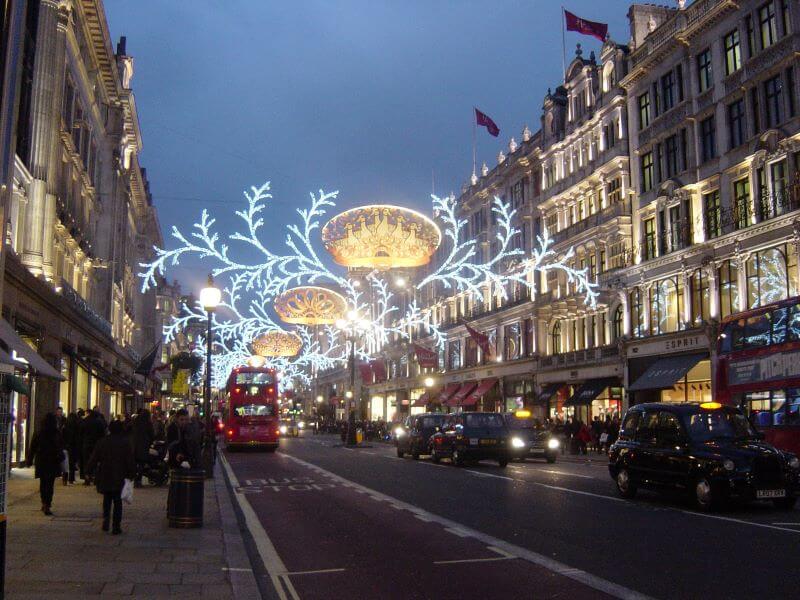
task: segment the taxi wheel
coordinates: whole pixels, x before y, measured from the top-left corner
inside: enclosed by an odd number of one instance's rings
[[[797,502],[797,497],[787,497],[785,498],[774,499],[773,503],[776,508],[783,510],[792,510],[795,506]]]
[[[498,464],[500,468],[506,468],[508,464],[508,458],[500,458],[502,459],[498,459]]]
[[[546,456],[546,461],[548,464],[552,464],[556,462],[556,456]]]
[[[404,451],[402,450],[398,447],[397,450],[397,457],[400,458],[404,458]]]
[[[629,471],[623,467],[618,473],[615,479],[618,492],[620,496],[627,499],[631,499],[635,497],[637,490],[636,486],[631,481]]]
[[[710,482],[707,478],[701,477],[695,482],[694,491],[694,498],[696,507],[703,512],[708,512],[714,510],[718,504],[716,495]]]
[[[454,465],[458,467],[462,467],[465,465],[465,461],[463,455],[457,448],[452,451],[452,461]]]
[[[433,446],[430,453],[431,457],[431,461],[436,464],[440,463],[441,458],[434,447]]]
[[[413,452],[412,455],[412,459],[415,460],[419,460],[420,456],[420,453],[418,452]]]

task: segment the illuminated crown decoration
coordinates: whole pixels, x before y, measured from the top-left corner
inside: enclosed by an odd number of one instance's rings
[[[252,347],[254,354],[264,357],[291,357],[297,355],[302,346],[302,339],[296,334],[285,331],[270,331],[253,340]]]
[[[326,288],[315,286],[304,286],[286,290],[274,300],[274,308],[281,320],[289,324],[312,325],[334,325],[337,320],[342,318],[347,309],[347,301],[342,295]]]
[[[353,268],[373,268],[382,269],[415,267],[427,265],[441,242],[441,232],[432,220],[413,210],[389,205],[371,205],[348,210],[331,219],[322,229],[321,236],[326,249],[338,264]]]

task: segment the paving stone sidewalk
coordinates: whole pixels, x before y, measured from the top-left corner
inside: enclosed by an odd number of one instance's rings
[[[204,503],[204,526],[200,529],[172,529],[167,526],[166,513],[167,489],[145,486],[135,490],[133,505],[124,506],[122,535],[114,536],[100,530],[101,497],[93,487],[78,484],[65,487],[57,480],[52,510],[55,516],[47,517],[41,514],[37,480],[33,479],[32,469],[14,469],[9,483],[6,583],[7,600],[51,598],[55,599],[98,597],[152,598],[158,596],[225,599],[238,598],[260,598],[247,558],[222,474],[218,465],[215,479],[206,481]]]

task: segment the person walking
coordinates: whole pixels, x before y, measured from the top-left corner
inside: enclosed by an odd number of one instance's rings
[[[64,449],[63,440],[59,429],[56,415],[49,411],[44,417],[40,431],[35,433],[32,439],[27,461],[28,466],[35,465],[35,476],[40,482],[40,496],[42,504],[42,512],[47,516],[52,516],[51,508],[53,499],[55,479],[62,474],[62,463],[64,459]]]
[[[144,408],[140,408],[131,425],[132,435],[132,443],[136,465],[136,473],[135,484],[138,488],[141,485],[143,467],[150,460],[149,451],[155,437],[150,412]]]
[[[126,479],[133,479],[136,474],[136,466],[133,449],[129,440],[124,432],[124,427],[122,422],[115,420],[109,424],[109,434],[98,441],[87,463],[87,471],[94,475],[97,491],[103,495],[103,510],[102,531],[108,531],[113,504],[113,517],[111,531],[113,535],[121,534],[122,504],[121,493]]]
[[[72,412],[68,416],[62,431],[64,446],[67,452],[68,464],[68,469],[63,474],[63,482],[65,486],[69,483],[75,484],[75,475],[81,450],[79,431],[80,427],[80,421],[76,413]]]
[[[106,428],[105,421],[95,407],[89,410],[81,425],[82,456],[85,465],[87,463],[94,450],[97,443],[104,437]],[[84,485],[91,485],[91,473],[85,468],[84,479]]]

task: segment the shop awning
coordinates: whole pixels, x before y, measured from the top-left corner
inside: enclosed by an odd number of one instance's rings
[[[341,397],[334,396],[334,397],[329,398],[328,402],[332,405],[336,405],[341,403]]]
[[[95,364],[90,367],[92,375],[101,381],[113,390],[120,391],[130,391],[134,390],[133,386],[121,376],[107,370],[99,365]]]
[[[658,359],[629,387],[629,391],[638,391],[670,388],[701,360],[708,358],[706,353],[669,356]]]
[[[454,407],[462,404],[468,396],[475,388],[477,384],[476,382],[467,382],[462,384],[456,393],[451,397],[449,403],[448,401],[449,406]]]
[[[497,383],[498,379],[496,378],[490,378],[481,381],[468,397],[462,403],[462,405],[473,405]]]
[[[4,375],[4,386],[7,391],[15,391],[26,396],[30,396],[30,391],[28,386],[22,378],[12,375]]]
[[[605,389],[614,384],[619,385],[619,378],[601,378],[589,380],[579,387],[573,395],[565,402],[564,406],[571,406],[588,405],[600,395]]]
[[[35,351],[22,340],[8,321],[4,319],[0,319],[0,339],[7,347],[8,351],[12,356],[16,353],[16,359],[24,359],[19,362],[26,362],[36,375],[53,378],[62,381],[64,380],[60,373]]]
[[[425,407],[430,401],[430,396],[427,391],[418,398],[413,402],[412,407]]]
[[[0,347],[0,373],[7,374],[13,374],[15,368],[25,368],[27,365],[24,363],[15,360],[6,352]]]
[[[547,405],[551,400],[564,385],[563,383],[558,383],[556,384],[550,384],[544,387],[542,391],[535,400],[535,404],[542,405]]]
[[[459,383],[452,383],[444,388],[439,397],[439,401],[442,405],[446,404],[453,394],[459,389],[460,385]]]

